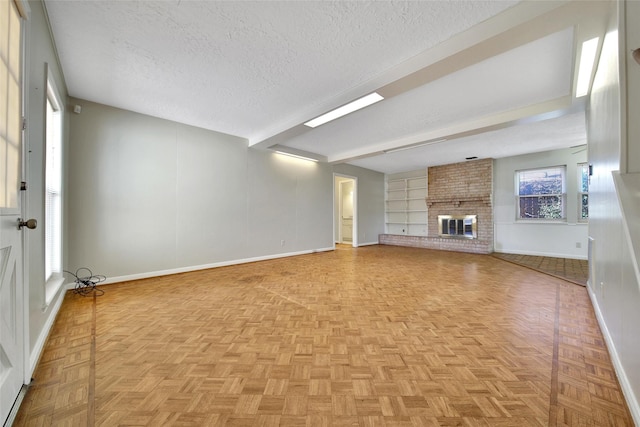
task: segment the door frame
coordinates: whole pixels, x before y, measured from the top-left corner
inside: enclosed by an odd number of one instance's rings
[[[358,247],[358,199],[357,195],[358,187],[358,178],[354,176],[333,172],[333,191],[334,195],[333,200],[333,218],[332,241],[334,242],[333,246],[335,250],[336,238],[336,229],[338,226],[338,236],[342,241],[341,223],[339,222],[341,211],[341,181],[349,180],[353,181],[353,217],[352,240],[352,247]],[[338,189],[336,192],[336,186]]]
[[[345,244],[347,243],[346,239],[349,238],[349,242],[353,243],[353,208],[351,217],[352,223],[351,232],[351,236],[348,236],[345,232],[345,226],[343,222],[345,219],[345,215],[344,211],[345,207],[345,193],[347,184],[353,188],[353,181],[345,179],[337,181],[338,189],[338,203],[337,220],[339,224],[337,228],[338,232],[338,239],[339,243]],[[353,206],[353,191],[351,191],[351,202]]]
[[[15,308],[15,322],[16,334],[20,336],[19,348],[20,347],[18,374],[22,384],[14,398],[13,404],[8,413],[3,415],[1,422],[11,424],[15,418],[17,412],[26,393],[26,385],[31,382],[30,364],[29,313],[28,263],[27,248],[28,236],[25,230],[17,231],[18,224],[16,220],[15,225],[18,235],[17,240],[21,247],[16,252],[16,277],[16,291],[20,295],[18,303]],[[27,115],[28,107],[27,84],[28,78],[27,67],[28,63],[27,50],[27,29],[30,10],[28,3],[24,1],[13,2],[20,17],[20,101],[20,119],[24,120]],[[28,141],[26,129],[23,125],[20,134],[20,158],[18,162],[20,169],[20,180],[25,184],[27,175],[28,155]],[[5,218],[10,217],[26,219],[28,210],[26,191],[21,187],[18,196],[19,206],[14,212],[6,211],[2,213],[2,221],[6,223]]]
[[[20,404],[26,393],[26,388],[32,381],[31,362],[30,325],[30,303],[29,274],[29,232],[23,228],[21,239],[22,239],[22,265],[23,311],[22,332],[24,349],[23,354],[23,386],[16,400],[16,404]],[[20,2],[24,14],[22,23],[21,70],[22,77],[21,92],[21,109],[22,119],[25,124],[29,109],[29,100],[27,88],[28,70],[28,53],[27,49],[28,35],[27,29],[31,11],[28,2]],[[30,151],[28,126],[23,126],[21,134],[22,141],[21,148],[21,181],[27,185],[21,193],[21,218],[27,219],[30,211],[29,206],[28,188],[29,176],[29,155]]]
[[[18,410],[26,394],[27,388],[32,381],[30,358],[31,353],[30,340],[30,290],[28,285],[29,281],[29,232],[23,228],[21,233],[22,249],[21,257],[22,271],[22,285],[23,294],[22,315],[23,363],[23,385],[16,399],[14,411]],[[25,1],[20,1],[20,6],[22,15],[21,35],[22,39],[21,48],[21,116],[24,124],[29,110],[29,100],[27,88],[28,84],[28,52],[27,48],[28,40],[28,29],[31,12],[29,4]],[[22,183],[28,183],[29,161],[28,162],[29,150],[28,126],[23,126],[21,134],[21,179]],[[21,218],[28,219],[29,209],[27,186],[24,191],[20,191],[21,203]]]

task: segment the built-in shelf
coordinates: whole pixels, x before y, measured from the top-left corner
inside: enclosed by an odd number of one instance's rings
[[[427,236],[427,207],[425,203],[425,198],[427,194],[427,176],[417,176],[413,177],[394,179],[388,179],[386,183],[386,233],[391,234],[418,236]]]

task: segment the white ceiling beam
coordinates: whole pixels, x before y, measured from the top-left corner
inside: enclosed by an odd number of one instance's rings
[[[389,70],[384,75],[370,81],[341,96],[334,104],[317,107],[314,111],[305,112],[283,124],[264,133],[264,135],[249,141],[249,145],[255,148],[267,148],[277,144],[284,144],[291,139],[313,130],[303,125],[303,123],[375,90],[387,99],[428,83],[464,68],[566,28],[576,26],[576,34],[582,37],[587,33],[601,31],[601,20],[595,19],[605,13],[611,1],[572,1],[525,1],[482,23]]]
[[[565,96],[553,100],[521,108],[487,116],[463,122],[447,127],[405,137],[404,138],[357,150],[350,150],[328,158],[328,163],[343,163],[355,160],[384,154],[389,151],[412,146],[419,146],[430,141],[451,140],[522,124],[554,118],[562,115],[584,110],[584,102],[572,103],[572,96]]]

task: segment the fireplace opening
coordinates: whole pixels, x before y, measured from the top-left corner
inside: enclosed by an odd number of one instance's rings
[[[438,225],[439,235],[443,237],[451,237],[460,238],[477,239],[477,215],[438,215]]]

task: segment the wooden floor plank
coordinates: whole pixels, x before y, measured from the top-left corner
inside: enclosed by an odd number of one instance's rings
[[[488,256],[386,246],[355,248],[338,247],[335,251],[240,265],[105,286],[103,296],[67,295],[14,425],[198,425],[413,426],[633,425],[585,288]]]

